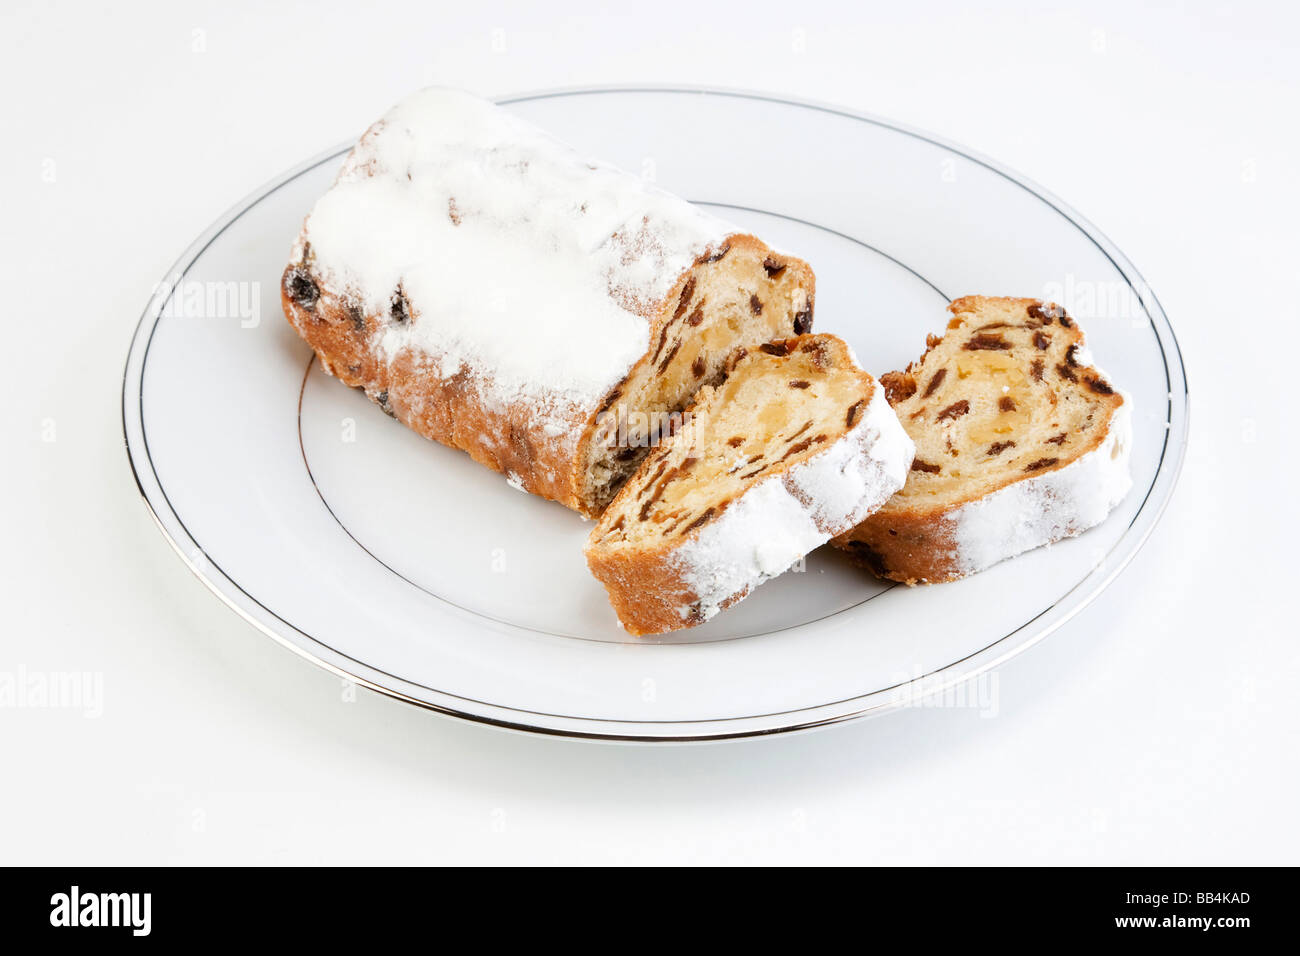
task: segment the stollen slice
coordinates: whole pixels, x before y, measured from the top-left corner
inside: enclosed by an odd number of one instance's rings
[[[735,352],[722,383],[702,389],[679,430],[653,451],[606,510],[590,536],[586,554],[591,571],[605,586],[622,626],[633,635],[657,634],[698,625],[747,595],[753,588],[788,569],[801,556],[857,524],[904,485],[914,449],[886,400],[884,389],[859,367],[848,345],[832,335],[803,335]]]
[[[1103,520],[1130,489],[1131,403],[1091,362],[1082,331],[1060,306],[1035,299],[969,296],[950,303],[951,318],[944,336],[929,336],[925,353],[905,370],[881,376],[889,400],[917,449],[907,483],[889,502],[835,542],[880,576],[910,584],[947,581],[975,573],[1014,555],[1085,531]]]

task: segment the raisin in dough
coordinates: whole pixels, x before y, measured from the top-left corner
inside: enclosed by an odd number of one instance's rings
[[[586,554],[591,571],[605,586],[622,626],[633,635],[660,633],[697,625],[745,596],[756,586],[788,569],[795,560],[861,520],[903,486],[914,449],[885,398],[884,389],[859,368],[846,343],[830,335],[808,335],[768,344],[736,355],[723,382],[701,390],[683,428],[649,456],[611,504],[590,536]]]
[[[880,378],[903,426],[916,444],[916,457],[904,489],[858,527],[834,541],[880,575],[910,584],[951,580],[971,574],[1024,551],[1077,534],[1101,522],[1130,489],[1131,402],[1095,368],[1084,348],[1084,334],[1062,308],[1036,299],[971,297],[955,300],[948,308],[954,314],[943,337],[929,336],[926,353],[903,372],[888,373]]]
[[[283,276],[282,299],[287,318],[318,354],[325,370],[366,393],[390,414],[425,436],[458,448],[506,476],[511,483],[592,516],[598,514],[648,450],[646,441],[615,441],[630,429],[644,439],[668,412],[680,411],[699,387],[717,378],[730,351],[811,329],[815,278],[807,265],[627,173],[578,154],[507,111],[464,92],[431,88],[406,99],[371,127],[346,159],[336,181],[308,215]]]

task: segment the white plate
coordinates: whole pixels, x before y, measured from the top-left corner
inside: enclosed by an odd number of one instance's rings
[[[388,418],[361,395],[328,378],[279,312],[279,276],[303,217],[331,180],[347,146],[310,161],[241,202],[186,252],[149,305],[132,342],[124,377],[123,416],[127,447],[141,492],[167,538],[211,590],[254,625],[292,650],[362,685],[447,714],[519,729],[583,737],[664,741],[748,736],[813,727],[878,712],[961,682],[1035,643],[1075,613],[1113,578],[1148,535],[1171,493],[1184,452],[1187,424],[1186,385],[1177,343],[1159,304],[1121,252],[1066,205],[994,163],[927,135],[849,111],[736,91],[602,89],[537,94],[506,99],[508,107],[588,152],[645,175],[812,262],[818,274],[817,329],[844,335],[872,373],[903,367],[945,322],[948,299],[970,293],[1044,296],[1061,302],[1082,321],[1099,362],[1135,399],[1134,490],[1107,522],[1079,538],[1022,556],[963,582],[918,589],[883,586],[827,548],[704,626],[661,640],[633,640],[623,634],[581,555],[589,525],[560,506],[519,493],[462,454],[423,439]]]

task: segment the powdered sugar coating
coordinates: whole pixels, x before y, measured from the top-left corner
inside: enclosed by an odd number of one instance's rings
[[[952,554],[960,574],[972,574],[1023,552],[1080,533],[1102,522],[1127,494],[1132,484],[1129,467],[1132,439],[1131,398],[1121,391],[1123,402],[1114,412],[1106,436],[1098,447],[1060,469],[1017,481],[955,510],[947,519],[955,549]],[[1090,356],[1081,353],[1080,362],[1091,364]]]
[[[876,385],[871,399],[856,426],[828,448],[784,472],[757,483],[677,550],[674,560],[685,585],[695,594],[695,604],[680,608],[683,619],[695,615],[705,620],[764,582],[786,571],[799,558],[865,519],[903,486],[914,456],[914,446],[884,396],[884,389]]]
[[[585,157],[502,108],[464,92],[437,88],[421,91],[395,107],[365,134],[308,218],[295,255],[309,247],[313,269],[328,287],[358,301],[367,312],[387,315],[400,288],[412,318],[387,324],[373,346],[386,360],[409,351],[444,378],[468,370],[483,398],[503,404],[523,400],[562,409],[562,417],[595,405],[647,350],[654,310],[686,268],[739,230],[634,176]]]

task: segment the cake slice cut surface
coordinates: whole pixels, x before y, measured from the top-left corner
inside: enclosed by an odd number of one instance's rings
[[[651,453],[606,511],[588,539],[588,566],[605,586],[623,627],[634,635],[661,633],[699,624],[790,567],[798,558],[860,521],[904,484],[913,447],[886,401],[883,388],[859,368],[847,345],[832,335],[804,335],[736,352],[722,383],[702,389],[679,430]]]
[[[904,371],[881,376],[891,403],[917,450],[905,488],[859,526],[835,541],[880,575],[910,584],[950,580],[968,575],[1021,552],[1079,533],[1101,522],[1129,490],[1130,403],[1092,363],[1079,327],[1059,306],[1034,299],[971,296],[954,301],[949,308],[953,316],[943,337],[929,336],[926,353]]]

